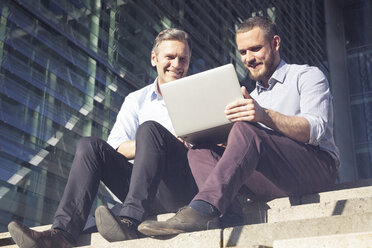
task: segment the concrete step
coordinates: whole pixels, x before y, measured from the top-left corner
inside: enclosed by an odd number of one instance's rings
[[[78,243],[77,247],[109,247],[110,245],[114,243],[110,243],[103,238],[99,233],[94,233],[90,234],[84,234],[79,237]],[[9,232],[4,232],[6,233],[0,233],[0,247],[5,248],[5,247],[9,248],[13,248],[17,247],[11,237]],[[172,213],[167,213],[169,214],[164,214],[156,216],[154,216],[150,219],[156,219],[160,221],[163,221],[170,218],[176,214]],[[32,227],[31,229],[39,231],[42,231],[47,230],[51,228],[51,225],[46,225],[42,226]]]
[[[298,238],[323,235],[329,235],[339,233],[352,233],[366,231],[372,231],[372,207],[372,180],[366,180],[346,185],[342,184],[335,186],[332,191],[325,192],[297,197],[289,197],[276,199],[266,203],[248,201],[244,198],[240,199],[244,207],[245,223],[250,224],[245,226],[225,229],[183,234],[172,238],[160,239],[144,238],[144,239],[121,242],[110,243],[105,240],[97,233],[81,236],[78,247],[184,247],[180,244],[185,244],[185,247],[200,247],[201,243],[205,247],[250,247],[272,247],[274,240]],[[0,233],[0,247],[16,247],[8,233]],[[363,218],[370,220],[370,225],[365,224],[364,229],[351,227],[348,222],[354,223],[355,219],[363,221]],[[175,214],[166,214],[155,217],[159,220],[165,220]],[[41,231],[50,228],[50,225],[32,228]],[[339,225],[350,226],[349,228],[338,231]],[[328,220],[335,224],[335,226],[328,225]],[[323,232],[323,226],[328,226]],[[301,229],[308,229],[311,231],[304,231]]]
[[[78,248],[85,248],[92,247],[96,248],[101,247],[120,248],[122,247],[149,248],[175,248],[173,247],[182,248],[199,248],[201,247],[220,248],[222,243],[222,230],[216,229],[217,230],[202,231],[200,232],[186,233],[171,237],[155,238],[147,238],[117,242],[108,243],[106,240],[101,240],[102,242],[90,243],[93,245],[82,246]]]
[[[358,248],[372,248],[372,232],[364,232],[362,233],[338,234],[333,235],[313,237],[296,239],[278,240],[274,241],[273,247],[276,248],[323,248],[321,247],[328,248],[349,248],[353,247]]]
[[[300,239],[330,235],[345,235],[363,233],[372,233],[372,213],[363,213],[365,214],[324,217],[312,219],[288,221],[273,223],[256,224],[224,229],[220,229],[181,234],[173,237],[153,238],[145,238],[141,239],[110,243],[105,240],[97,233],[82,236],[77,247],[85,248],[90,247],[100,248],[105,247],[119,248],[120,247],[134,247],[143,248],[147,247],[162,248],[169,248],[173,247],[186,248],[201,247],[220,248],[235,247],[244,248],[273,247],[274,242],[295,242],[290,239]],[[366,240],[370,236],[363,235],[359,236]],[[4,246],[9,248],[17,246],[14,245],[10,246]],[[366,247],[364,246],[350,246],[353,247]],[[303,247],[295,245],[291,247]],[[358,236],[353,237],[356,240]],[[288,248],[290,246],[281,246]]]
[[[277,208],[269,209],[268,212],[267,222],[272,223],[284,221],[306,219],[317,218],[329,216],[342,215],[354,215],[359,213],[372,212],[372,190],[369,198],[356,198],[339,200],[335,200],[327,202],[316,203],[300,205],[292,207],[286,208]]]
[[[353,215],[346,215],[325,217],[312,219],[308,219],[262,224],[248,225],[240,227],[228,228],[223,230],[223,247],[238,247],[251,248],[259,245],[264,246],[272,247],[275,240],[279,240],[329,235],[368,232],[372,232],[372,212]]]
[[[332,190],[327,191],[323,192],[305,195],[298,197],[285,197],[272,200],[267,203],[267,204],[271,209],[276,208],[290,207],[299,205],[315,203],[327,202],[339,200],[368,197],[371,196],[372,188],[372,180],[364,180],[361,182],[355,182],[354,187],[352,183],[344,184],[337,184],[333,186]],[[345,184],[351,187],[349,188],[345,188]]]
[[[218,248],[223,247],[256,248],[273,247],[274,241],[288,239],[312,237],[338,234],[347,235],[355,233],[372,232],[372,213],[361,213],[363,214],[352,215],[334,216],[302,220],[285,221],[274,223],[257,224],[231,228],[211,230],[198,232],[181,234],[173,237],[151,238],[146,238],[121,242],[116,242],[110,243],[100,237],[99,234],[94,234],[84,242],[81,238],[78,247],[84,248],[91,247],[132,247],[145,248],[149,247],[160,248],[174,248],[172,247],[186,248],[213,247]],[[365,247],[363,246],[350,246],[353,247]],[[292,246],[296,248],[302,246]]]
[[[372,200],[372,180],[364,180],[364,181],[351,184],[346,184],[351,187],[356,186],[353,188],[347,188],[342,184],[335,186],[333,191],[324,192],[306,195],[299,197],[287,197],[275,199],[266,203],[262,202],[253,202],[240,197],[240,201],[243,208],[245,225],[246,224],[270,223],[291,220],[325,217],[327,216],[347,214],[353,214],[357,212],[372,211],[369,207]]]
[[[18,247],[13,245],[14,243],[11,237],[9,232],[3,232],[5,233],[0,233],[0,247]],[[42,231],[49,229],[50,229],[51,225],[46,225],[42,226],[32,227],[33,230]]]
[[[148,247],[155,248],[172,248],[177,247],[181,248],[186,247],[190,248],[209,247],[213,247],[220,248],[222,243],[221,237],[222,230],[218,229],[213,230],[198,232],[181,234],[173,237],[159,238],[145,238],[133,240],[117,242],[108,242],[98,233],[89,234],[81,235],[79,239],[78,244],[74,247],[85,248],[104,248],[108,247],[113,248],[125,247],[148,248]],[[11,245],[1,246],[3,248],[17,248],[18,246],[14,244]]]

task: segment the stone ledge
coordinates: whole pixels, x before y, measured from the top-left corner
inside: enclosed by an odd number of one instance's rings
[[[287,208],[278,208],[268,209],[267,218],[267,223],[280,222],[285,221],[305,219],[310,219],[330,216],[341,215],[352,215],[361,214],[369,212],[372,212],[372,190],[370,194],[371,197],[365,198],[358,198],[342,200],[337,200],[326,202],[317,203],[300,205]]]
[[[271,209],[276,208],[290,207],[299,205],[315,203],[327,202],[332,201],[349,199],[356,198],[370,197],[372,191],[372,180],[367,180],[369,181],[364,182],[363,186],[352,188],[345,188],[345,185],[339,185],[340,189],[334,189],[331,191],[327,191],[318,193],[310,194],[299,197],[286,197],[275,199],[271,201],[267,202],[267,204]],[[370,185],[367,185],[367,182],[371,183]]]
[[[299,248],[297,247],[306,248],[318,248],[322,247],[331,248],[348,248],[352,247],[359,248],[372,248],[372,232],[364,232],[362,233],[338,234],[326,236],[311,237],[307,238],[296,239],[282,240],[278,240],[274,241],[273,248]]]
[[[9,232],[3,232],[5,233],[0,233],[0,247],[18,247],[15,245],[11,245],[14,244],[13,240],[12,240]],[[32,227],[33,230],[42,231],[49,229],[52,226],[50,225],[46,225],[42,226]]]
[[[79,237],[78,244],[76,247],[91,247],[90,243],[91,244],[105,244],[105,246],[94,246],[97,247],[107,247],[111,244],[103,238],[99,233],[94,233],[90,234],[83,234]],[[0,233],[0,247],[5,247],[9,248],[13,247],[19,247],[15,245],[13,240],[12,240],[9,232],[3,232],[5,233]],[[165,214],[163,214],[156,216],[154,216],[150,219],[156,219],[162,221],[163,221],[175,215],[174,213],[169,213]],[[34,230],[41,231],[47,230],[52,227],[50,225],[46,225],[42,226],[32,227],[30,228]]]
[[[199,232],[181,234],[176,236],[158,239],[152,238],[145,238],[141,239],[110,243],[105,240],[97,233],[90,235],[82,235],[78,247],[82,248],[95,247],[95,248],[108,247],[116,248],[123,247],[132,247],[145,248],[149,247],[160,248],[182,247],[188,248],[197,247],[220,248],[218,247],[264,248],[273,247],[274,241],[279,240],[286,240],[319,236],[339,234],[345,235],[352,233],[372,232],[372,213],[365,213],[365,214],[342,216],[335,216],[320,218],[272,223],[249,225],[239,227],[229,228],[223,230],[219,229]],[[16,247],[15,245],[4,246],[10,248]],[[290,248],[285,246],[282,247]]]
[[[370,216],[372,211],[370,207],[372,204],[372,180],[365,180],[352,183],[336,185],[334,187],[334,191],[328,191],[296,198],[289,197],[276,199],[266,203],[262,202],[253,202],[249,201],[244,203],[244,212],[247,224],[253,224],[270,222],[267,226],[268,229],[283,228],[291,221],[300,228],[304,227],[296,223],[303,223],[303,226],[312,221],[323,223],[320,221],[329,218],[335,220],[342,215],[347,219],[351,216]],[[258,230],[262,228],[260,232],[265,233],[265,229],[259,225],[246,225],[246,226],[230,228],[223,231],[225,239],[224,244],[230,244],[234,243],[237,247],[272,247],[272,243],[247,243],[251,245],[249,246],[240,243],[239,239],[246,240],[245,236],[250,237],[251,235],[248,230]],[[97,233],[86,235],[82,235],[79,240],[79,247],[103,247],[102,245],[113,247],[123,247],[123,242],[116,242],[120,244],[109,243],[105,240]],[[148,238],[141,239],[141,243],[156,247],[172,247],[180,240],[187,240],[182,236],[189,237],[186,239],[195,240],[195,245],[198,238],[193,238],[193,235],[203,235],[198,233],[192,233],[179,235],[167,241]],[[0,247],[16,247],[13,243],[9,233],[0,233]],[[157,216],[157,220],[165,220],[175,214],[171,213]],[[31,228],[40,231],[48,229],[50,225]],[[131,241],[125,241],[125,244],[134,244],[136,240]],[[220,233],[219,242],[221,241],[221,230],[211,230]],[[237,233],[239,237],[243,232],[243,236],[236,241]],[[215,244],[215,238],[212,233],[213,239],[212,243]],[[301,237],[301,235],[289,237],[292,238]],[[299,221],[299,219],[310,218],[307,220]],[[210,231],[204,231],[207,236]],[[314,236],[328,233],[319,233]],[[207,244],[208,237],[204,242]],[[284,223],[281,228],[280,223]],[[100,246],[96,246],[96,244],[101,244]]]
[[[220,248],[222,243],[222,229],[215,229],[217,230],[212,230],[180,234],[176,236],[171,237],[155,238],[147,238],[118,242],[114,242],[110,243],[103,239],[101,241],[103,242],[92,242],[91,245],[83,246],[77,246],[80,248],[86,248],[90,247],[99,248],[105,247],[116,248],[125,247],[148,248],[175,248],[173,247],[182,248],[198,248],[202,247],[211,248]]]
[[[258,245],[272,247],[274,240],[278,240],[309,237],[325,235],[342,234],[361,232],[372,232],[372,213],[365,213],[357,215],[335,216],[311,219],[262,224],[250,225],[224,229],[223,234],[223,247],[240,247],[251,248]]]
[[[349,205],[353,204],[366,210],[367,206],[363,202],[362,198],[369,199],[372,195],[372,180],[365,180],[362,182],[349,183],[346,185],[359,185],[355,188],[345,188],[345,184],[334,186],[334,188],[340,188],[337,190],[317,193],[306,195],[299,197],[286,197],[280,198],[267,202],[260,202],[250,201],[239,194],[239,200],[243,208],[244,220],[244,224],[255,224],[280,221],[284,221],[286,216],[288,216],[289,220],[309,218],[345,214],[351,214],[351,212],[344,209]],[[311,212],[304,212],[301,214],[302,209]],[[359,200],[359,206],[357,203]]]

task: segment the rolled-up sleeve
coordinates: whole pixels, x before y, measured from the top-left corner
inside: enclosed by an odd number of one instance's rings
[[[138,116],[138,100],[132,95],[134,94],[129,94],[125,99],[119,112],[115,123],[111,131],[107,141],[115,150],[120,146],[120,144],[126,141],[134,140],[135,138],[136,131],[139,125]]]
[[[306,69],[299,77],[300,105],[300,115],[308,120],[310,127],[310,137],[308,143],[314,145],[318,145],[320,141],[326,132],[329,119],[329,106],[331,103],[331,96],[328,82],[324,74],[317,68],[313,67],[309,67],[307,71]]]

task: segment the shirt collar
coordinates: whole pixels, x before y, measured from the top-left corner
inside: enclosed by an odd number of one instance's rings
[[[283,60],[282,59],[280,63],[277,67],[273,74],[268,81],[269,87],[267,88],[261,85],[259,81],[256,82],[256,88],[258,93],[261,93],[262,91],[271,90],[276,83],[283,83],[285,79],[288,70],[288,66],[287,63]]]
[[[159,100],[163,99],[160,93],[158,82],[157,79],[159,78],[156,78],[153,83],[151,89],[151,98],[152,102],[154,100]]]

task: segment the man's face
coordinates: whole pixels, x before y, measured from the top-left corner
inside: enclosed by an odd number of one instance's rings
[[[248,71],[251,79],[257,81],[261,81],[265,85],[267,85],[267,81],[272,75],[278,65],[280,61],[279,52],[279,48],[280,40],[279,36],[275,36],[270,40],[266,39],[263,32],[259,27],[256,27],[251,30],[243,33],[239,33],[236,35],[236,39],[238,50],[241,56],[241,60]]]
[[[151,60],[152,65],[156,67],[158,75],[158,83],[159,85],[181,78],[185,76],[189,67],[190,59],[190,51],[187,43],[182,41],[174,40],[165,40],[160,43],[156,53],[153,50]]]

